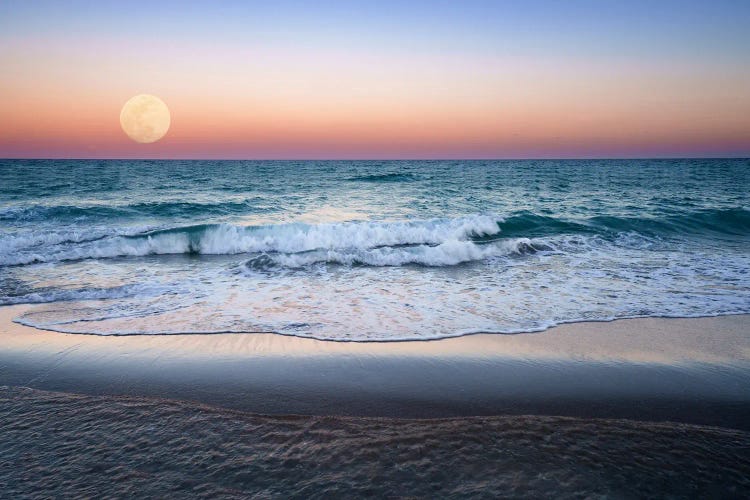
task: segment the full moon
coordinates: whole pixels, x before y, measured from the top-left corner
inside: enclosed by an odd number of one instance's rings
[[[171,120],[169,110],[162,100],[152,95],[142,94],[133,97],[126,102],[122,108],[120,115],[120,123],[123,130],[130,138],[139,143],[154,143],[163,137],[169,129]]]

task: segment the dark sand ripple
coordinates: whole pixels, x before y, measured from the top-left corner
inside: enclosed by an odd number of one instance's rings
[[[317,417],[268,417],[223,410],[190,403],[150,399],[83,396],[0,386],[0,496],[7,498],[131,496],[280,497],[446,497],[544,496],[569,497],[608,495],[619,497],[741,497],[750,495],[750,432],[680,424],[647,423],[621,420],[591,420],[557,417],[495,417],[430,420],[405,420]]]

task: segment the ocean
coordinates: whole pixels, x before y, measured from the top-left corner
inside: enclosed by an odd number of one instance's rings
[[[22,324],[61,332],[108,335],[244,332],[267,332],[340,341],[382,341],[432,339],[483,332],[504,334],[539,331],[560,323],[638,317],[687,317],[750,313],[750,165],[749,159],[687,160],[404,161],[0,160],[0,305],[28,303],[37,304],[16,320]]]

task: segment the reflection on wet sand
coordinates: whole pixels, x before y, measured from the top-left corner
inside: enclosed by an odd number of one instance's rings
[[[208,357],[305,356],[328,356],[351,355],[355,356],[477,358],[481,359],[512,358],[531,360],[559,360],[675,364],[690,362],[732,364],[750,361],[750,341],[745,334],[750,316],[738,315],[707,318],[650,318],[619,320],[610,322],[591,322],[560,325],[544,332],[512,335],[476,334],[439,340],[395,342],[344,342],[324,341],[270,333],[107,336],[68,334],[40,330],[11,322],[14,318],[33,308],[33,306],[0,307],[0,337],[5,350],[41,350],[60,351],[74,347],[94,351],[127,352],[132,356],[140,353],[151,358],[156,350],[170,356]]]
[[[402,498],[406,493],[413,498],[456,497],[570,498],[591,497],[640,498],[644,497],[711,498],[742,498],[750,494],[748,477],[750,432],[675,424],[526,416],[428,420],[407,420],[313,417],[270,417],[231,412],[189,403],[155,399],[86,396],[0,387],[0,446],[5,464],[24,464],[20,467],[0,467],[0,481],[8,498],[38,497],[41,490],[51,497],[89,496],[166,498],[177,497],[235,498],[242,496],[323,498]]]
[[[483,415],[560,415],[585,418],[627,418],[656,421],[676,421],[747,429],[750,401],[750,339],[745,338],[748,315],[697,319],[645,319],[563,325],[541,333],[513,335],[482,334],[432,341],[358,343],[323,341],[273,334],[250,334],[93,336],[42,331],[10,322],[13,317],[34,306],[0,308],[0,385],[108,396],[128,395],[188,400],[256,413],[430,418]]]

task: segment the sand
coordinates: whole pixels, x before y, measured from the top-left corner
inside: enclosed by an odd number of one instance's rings
[[[433,498],[437,497],[520,498],[632,498],[655,497],[737,498],[749,496],[750,432],[688,425],[554,417],[476,417],[434,420],[369,419],[346,417],[267,417],[168,400],[76,395],[0,386],[0,493],[7,498],[55,497],[240,498]]]
[[[11,322],[29,306],[0,307],[0,385],[104,396],[156,397],[182,400],[262,414],[284,414],[416,418],[504,415],[561,415],[582,418],[624,418],[654,421],[673,421],[750,430],[750,315],[687,319],[637,319],[563,325],[541,333],[513,335],[481,334],[443,340],[385,343],[328,342],[270,334],[247,334],[105,337],[40,331]]]

